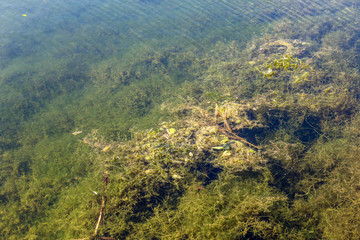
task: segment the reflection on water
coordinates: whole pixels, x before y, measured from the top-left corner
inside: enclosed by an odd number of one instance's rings
[[[42,50],[53,51],[58,47],[67,44],[87,44],[91,47],[101,49],[111,46],[118,50],[127,49],[131,44],[153,40],[167,43],[170,39],[176,43],[193,44],[210,39],[217,41],[224,38],[237,40],[249,39],[253,33],[256,23],[271,23],[275,20],[284,17],[296,21],[300,24],[308,24],[317,20],[312,17],[322,15],[334,18],[338,21],[347,22],[350,27],[353,23],[349,22],[349,15],[355,14],[351,7],[353,3],[346,1],[332,1],[328,2],[318,1],[191,1],[62,1],[42,1],[21,1],[14,3],[2,3],[1,30],[1,48],[21,48],[1,57],[15,57],[20,55],[20,50],[22,57],[33,48],[41,47]],[[201,46],[200,42],[197,46]]]
[[[327,163],[321,152],[330,152],[338,147],[332,139],[349,138],[349,128],[355,128],[358,93],[359,45],[359,3],[354,0],[329,1],[287,0],[274,1],[246,0],[201,0],[197,1],[155,0],[86,0],[80,1],[16,0],[0,3],[0,198],[2,221],[0,234],[8,238],[45,239],[61,239],[88,236],[97,214],[98,200],[92,191],[101,191],[102,185],[99,181],[98,154],[106,154],[117,145],[114,141],[131,140],[138,129],[156,128],[160,122],[179,119],[187,115],[191,108],[198,109],[197,115],[214,117],[223,133],[238,134],[242,143],[263,145],[263,153],[269,163],[268,174],[272,174],[270,184],[278,193],[273,192],[263,186],[255,189],[245,184],[244,194],[276,195],[265,199],[265,205],[274,200],[285,207],[287,201],[295,203],[297,195],[317,198],[294,183],[316,189],[327,181],[324,171],[334,171],[340,162]],[[262,210],[272,214],[268,219],[281,215],[275,222],[291,222],[289,229],[282,229],[277,236],[298,236],[308,238],[331,237],[326,221],[334,223],[337,215],[328,214],[326,219],[316,218],[315,231],[307,225],[306,209],[299,206],[307,202],[298,202],[298,209],[282,209],[277,213],[270,212],[271,207]],[[175,193],[165,183],[157,194],[173,193],[193,200],[184,186],[193,180],[209,186],[228,165],[213,166],[209,161],[202,169],[194,165],[188,175],[167,169],[169,176],[179,181]],[[124,220],[127,229],[122,232],[112,216],[103,234],[121,238],[130,233],[135,227]],[[211,149],[229,144],[224,139],[204,152],[195,153],[193,148],[184,158],[191,156],[218,159]],[[165,138],[178,137],[176,144],[193,138],[196,130],[190,129],[184,141],[173,125],[168,127]],[[133,204],[140,216],[129,216],[129,222],[137,222],[133,219],[152,217],[150,209]],[[154,149],[177,154],[171,143],[160,142]],[[247,238],[265,236],[266,231],[256,234],[255,230],[241,236]],[[112,174],[131,166],[112,165]],[[164,196],[146,204],[157,206],[168,196]],[[125,201],[108,206],[115,212],[120,205],[128,206]],[[207,139],[205,132],[198,148],[215,139]],[[247,149],[236,153],[251,156],[255,151]],[[191,180],[181,181],[195,172],[202,173]],[[140,147],[130,141],[128,153]],[[202,234],[187,235],[182,238],[210,237]],[[230,116],[235,106],[241,108],[243,112]],[[302,233],[290,234],[291,228],[305,229]],[[321,166],[313,165],[309,159],[317,159]],[[84,139],[91,139],[91,148],[84,144]],[[205,187],[199,185],[197,192],[202,194]],[[230,148],[221,157],[230,157]],[[229,196],[238,197],[236,188]],[[186,103],[188,107],[179,112],[181,105]],[[193,197],[206,202],[204,196]],[[69,221],[75,221],[72,228],[67,225]],[[210,195],[215,198],[216,186]],[[316,201],[308,203],[317,208]],[[84,203],[80,198],[86,198],[89,202]],[[295,216],[296,211],[305,215]],[[282,216],[288,210],[291,214]],[[49,230],[43,230],[47,223]],[[338,232],[332,236],[342,236]],[[255,212],[264,206],[259,205]]]

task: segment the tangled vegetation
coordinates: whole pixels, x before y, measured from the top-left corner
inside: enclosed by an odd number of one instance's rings
[[[288,40],[278,40],[260,39],[245,51],[236,47],[236,43],[217,46],[219,56],[215,56],[210,66],[196,82],[183,84],[177,101],[169,100],[162,103],[162,110],[173,116],[175,120],[161,123],[159,128],[133,132],[132,140],[124,142],[107,142],[96,131],[84,138],[83,142],[93,147],[99,156],[97,161],[99,172],[109,172],[109,185],[104,195],[107,199],[106,210],[97,235],[116,239],[317,239],[353,239],[359,237],[357,192],[359,171],[357,158],[359,146],[358,131],[358,88],[359,74],[350,69],[348,73],[340,72],[330,68],[327,58],[318,59],[323,53],[323,46],[318,47],[310,54],[304,46],[311,48],[312,44],[303,42],[301,52],[294,45],[300,42]],[[262,72],[270,67],[277,69],[276,73],[270,76]],[[266,41],[272,51],[266,51],[262,41]],[[81,237],[80,232],[72,231],[75,235]],[[99,214],[94,211],[93,220]]]
[[[319,18],[318,23],[298,26],[292,21],[279,21],[268,34],[248,42],[245,49],[243,43],[220,41],[201,54],[193,49],[169,48],[156,52],[145,49],[131,61],[121,61],[115,56],[92,65],[60,65],[66,73],[75,67],[76,74],[64,74],[50,68],[44,76],[56,71],[54,85],[47,85],[46,77],[36,83],[33,94],[20,99],[17,106],[9,102],[0,106],[8,111],[0,120],[8,125],[2,125],[0,132],[11,137],[1,138],[0,235],[10,239],[349,239],[360,239],[360,220],[358,214],[360,206],[360,164],[359,65],[359,34],[344,28],[341,21],[335,23]],[[8,123],[14,112],[21,110],[16,123]],[[18,76],[5,74],[5,81],[10,82]],[[24,79],[40,75],[23,72]],[[63,93],[71,92],[72,86],[77,92],[64,98]],[[17,87],[16,83],[7,87],[9,91]],[[26,119],[27,123],[18,127],[20,120]]]

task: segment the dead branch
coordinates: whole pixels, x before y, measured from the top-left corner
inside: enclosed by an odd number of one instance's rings
[[[101,206],[99,215],[98,219],[94,232],[94,236],[96,236],[98,231],[99,226],[103,216],[104,211],[106,204],[106,199],[105,194],[108,181],[108,173],[106,170],[103,175],[104,176],[103,180],[104,182],[104,186],[103,190]],[[103,237],[99,239],[108,239]]]
[[[229,138],[231,138],[235,140],[238,140],[248,145],[257,149],[261,149],[261,147],[255,145],[249,142],[245,139],[239,136],[238,136],[234,133],[233,132],[227,120],[227,113],[226,109],[222,115],[221,110],[220,112],[219,107],[216,103],[215,110],[215,119],[213,120],[208,118],[208,117],[204,110],[199,107],[187,107],[190,109],[195,109],[199,111],[204,119],[211,124],[215,124],[218,125],[217,120],[218,122],[218,116],[219,116],[223,119],[224,125],[226,127],[220,127],[220,131],[229,136]]]
[[[227,111],[225,110],[224,114],[220,114],[224,122],[225,129],[222,129],[222,131],[226,133],[229,137],[233,139],[238,140],[253,147],[257,149],[261,149],[261,147],[259,147],[249,142],[245,139],[233,133],[233,132],[227,120]]]
[[[249,142],[245,139],[237,135],[232,132],[228,132],[226,129],[222,129],[222,132],[228,135],[230,139],[231,138],[235,140],[238,140],[244,143],[257,149],[261,149],[261,147],[255,145]]]

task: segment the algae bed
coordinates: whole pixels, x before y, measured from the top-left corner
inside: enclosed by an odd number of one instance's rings
[[[270,1],[168,1],[164,0],[54,2],[34,1],[14,5],[0,3],[3,13],[0,46],[0,239],[266,239],[360,239],[360,119],[360,42],[359,3],[355,1],[298,1],[292,0]]]

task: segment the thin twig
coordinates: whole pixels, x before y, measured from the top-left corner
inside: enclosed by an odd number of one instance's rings
[[[269,142],[280,152],[281,152],[280,148],[272,141],[270,139]]]
[[[99,215],[98,219],[94,232],[94,236],[96,236],[98,231],[99,226],[102,219],[104,210],[106,205],[106,199],[105,194],[106,188],[108,181],[108,177],[107,179],[108,173],[106,170],[103,175],[104,176],[103,180],[104,182],[104,186],[103,190],[101,206]],[[106,238],[102,238],[100,239],[104,239]]]
[[[215,123],[213,120],[208,118],[204,110],[203,110],[199,107],[191,107],[194,109],[198,110],[201,114],[203,118],[212,124],[214,124],[218,125],[217,123],[218,117],[219,115],[223,119],[225,127],[220,127],[220,129],[223,133],[227,134],[230,138],[241,141],[242,142],[248,145],[257,149],[261,149],[261,147],[255,145],[249,142],[245,139],[236,135],[232,130],[227,120],[227,111],[225,110],[224,114],[221,114],[219,108],[217,104],[216,103],[215,112]]]
[[[228,137],[238,140],[247,144],[257,149],[261,149],[261,147],[259,147],[249,142],[245,139],[233,133],[233,132],[227,120],[227,111],[225,110],[224,114],[221,114],[222,119],[223,117],[224,124],[226,128],[226,129],[223,130],[230,136]]]
[[[224,115],[221,115],[224,121],[224,125],[226,126],[228,132],[232,133],[232,130],[227,120],[227,112],[225,109]]]
[[[232,132],[228,132],[226,129],[222,129],[223,132],[227,134],[230,138],[237,140],[238,140],[253,147],[257,149],[261,149],[261,147],[255,145],[249,142],[245,139],[237,135]]]

